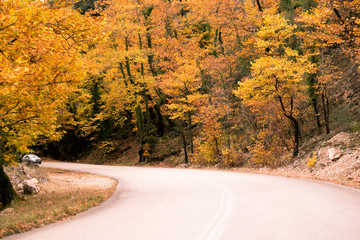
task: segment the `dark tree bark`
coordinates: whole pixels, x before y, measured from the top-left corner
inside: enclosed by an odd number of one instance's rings
[[[188,162],[187,146],[186,139],[183,127],[181,127],[181,134],[183,142],[184,151],[185,159],[185,164],[189,163]]]
[[[9,178],[4,171],[3,167],[4,166],[0,165],[0,199],[2,206],[1,204],[0,209],[5,207],[9,205],[14,198],[15,198],[16,194],[15,190],[14,190]]]
[[[335,8],[333,8],[333,10],[335,14],[341,23],[342,24],[344,24],[344,21],[338,10]]]
[[[322,101],[323,113],[325,124],[326,133],[328,134],[330,133],[330,129],[329,124],[330,123],[329,116],[329,111],[330,113],[329,106],[329,101],[326,92],[326,90],[324,90],[324,92],[322,94]]]
[[[301,136],[301,133],[299,123],[298,121],[293,115],[294,104],[293,97],[290,98],[290,110],[286,110],[282,97],[279,94],[278,97],[277,95],[278,99],[279,100],[282,111],[285,117],[291,121],[293,128],[294,132],[293,147],[293,151],[292,156],[295,157],[297,156],[299,152],[299,148]],[[276,81],[275,88],[278,93],[278,79],[274,76]]]
[[[139,153],[138,151],[139,157],[139,162],[138,160],[139,163],[143,162],[144,159],[143,154],[144,152],[142,144],[140,147]]]
[[[309,97],[315,114],[318,131],[321,132],[322,127],[320,119],[320,112],[318,106],[318,100],[319,96],[318,96],[316,87],[315,86],[317,83],[315,76],[316,75],[311,74],[309,77],[309,81],[308,86],[309,84],[309,91],[308,89],[309,95]]]
[[[263,9],[261,5],[260,0],[256,0],[256,3],[260,12],[263,12]]]
[[[160,107],[157,105],[155,105],[154,108],[156,112],[157,116],[157,120],[158,119],[156,123],[157,131],[158,135],[160,136],[164,136],[165,132],[165,126],[163,116],[161,112]]]
[[[301,135],[299,123],[297,119],[293,117],[292,113],[293,105],[293,100],[291,97],[291,110],[288,114],[283,103],[282,99],[278,94],[278,98],[280,102],[284,116],[290,120],[292,124],[294,132],[293,147],[293,151],[292,156],[295,157],[297,156],[299,152],[299,148]]]
[[[322,127],[320,120],[320,114],[318,108],[317,99],[316,101],[312,101],[312,105],[315,113],[317,125],[318,129],[321,129]]]
[[[292,156],[294,157],[298,156],[299,151],[300,139],[300,129],[299,125],[298,120],[291,116],[284,115],[292,122],[292,123],[294,130],[294,138],[293,142],[294,146],[293,147],[293,151]]]
[[[188,112],[189,123],[189,127],[190,143],[190,152],[193,153],[194,153],[193,140],[192,125],[192,117],[191,112]]]

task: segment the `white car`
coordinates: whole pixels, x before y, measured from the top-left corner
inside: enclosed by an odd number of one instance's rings
[[[37,163],[41,164],[41,158],[34,154],[27,154],[23,156],[21,160],[22,161],[28,162]]]

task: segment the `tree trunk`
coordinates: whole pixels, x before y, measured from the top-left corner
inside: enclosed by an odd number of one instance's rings
[[[295,157],[297,156],[299,152],[300,138],[301,136],[300,127],[297,119],[293,117],[293,113],[294,103],[292,96],[291,99],[290,105],[291,107],[289,111],[286,110],[281,96],[279,94],[278,97],[284,116],[290,120],[294,129],[294,138],[293,142],[294,146],[293,148],[293,152],[292,156]],[[276,85],[275,87],[277,91],[278,90]]]
[[[143,161],[144,159],[143,154],[144,152],[143,147],[144,146],[140,145],[140,149],[138,153],[139,155],[139,159],[138,163],[144,162]]]
[[[295,157],[297,157],[299,152],[300,141],[301,135],[300,127],[297,119],[290,115],[283,114],[291,121],[294,130],[293,151],[292,156]]]
[[[149,100],[147,95],[144,89],[143,95],[145,103],[145,122],[144,120],[145,128],[145,136],[148,136],[149,135],[150,127],[151,123],[150,122],[149,103]]]
[[[164,136],[165,132],[165,126],[162,113],[161,112],[160,107],[157,105],[155,105],[154,108],[156,112],[158,120],[156,125],[157,129],[157,132],[160,137],[163,136]]]
[[[222,34],[221,30],[219,30],[218,37],[220,45],[221,53],[223,55],[225,55],[225,50],[223,45]]]
[[[192,119],[191,114],[192,113],[188,112],[189,124],[189,128],[190,144],[190,153],[193,153],[194,152],[193,141],[192,125]]]
[[[321,128],[322,128],[320,120],[320,115],[317,105],[317,99],[316,101],[312,101],[312,105],[315,113],[316,118],[317,126],[319,130],[319,133]]]
[[[139,104],[136,109],[136,125],[138,129],[138,132],[140,144],[141,145],[143,144],[143,140],[146,135],[145,134],[145,128],[144,117],[142,112],[141,107]]]
[[[329,102],[327,97],[326,90],[324,90],[324,92],[322,94],[322,98],[323,112],[325,124],[326,132],[328,135],[330,132],[329,121],[330,123],[329,116]]]
[[[16,194],[15,190],[13,188],[9,178],[4,171],[3,167],[4,166],[0,165],[0,196],[1,204],[0,209],[5,207],[9,205],[14,198],[15,198]]]
[[[294,128],[294,143],[293,152],[292,156],[294,157],[298,156],[299,151],[300,139],[300,129],[298,121],[294,118],[293,117],[289,120],[291,120]]]
[[[258,10],[261,12],[263,12],[263,7],[261,5],[260,0],[256,0],[256,3],[258,7]]]
[[[314,110],[315,115],[317,124],[317,127],[319,131],[320,134],[322,127],[320,119],[320,113],[318,107],[318,100],[319,96],[317,93],[318,90],[316,86],[318,83],[315,74],[310,74],[308,77],[308,82],[309,88],[308,90],[309,94],[309,98],[311,102],[312,106]]]
[[[185,136],[183,127],[181,127],[181,134],[183,142],[184,151],[185,159],[185,164],[189,163],[188,162],[187,146],[186,142],[186,138]]]

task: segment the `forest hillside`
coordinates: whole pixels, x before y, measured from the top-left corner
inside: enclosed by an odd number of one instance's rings
[[[59,0],[17,0],[1,2],[0,41],[0,176],[7,181],[2,167],[17,161],[17,155],[32,152],[64,161],[90,161],[98,163],[114,162],[122,164],[150,162],[207,166],[235,167],[239,166],[264,167],[277,167],[287,165],[304,156],[312,158],[316,146],[310,147],[315,138],[328,140],[342,131],[356,135],[360,130],[360,89],[359,72],[360,0],[316,0],[113,0],[85,0],[81,1]],[[134,161],[121,160],[129,150]]]

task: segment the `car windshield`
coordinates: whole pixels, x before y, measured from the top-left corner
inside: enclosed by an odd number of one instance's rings
[[[31,158],[40,158],[38,156],[31,154],[29,154],[28,157]]]

